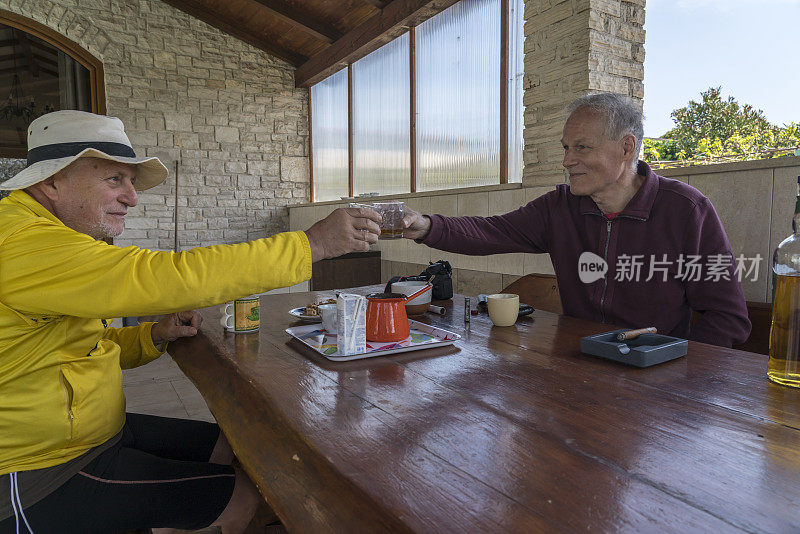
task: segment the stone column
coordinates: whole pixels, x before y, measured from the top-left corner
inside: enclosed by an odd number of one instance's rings
[[[565,182],[561,163],[563,152],[560,144],[564,107],[575,98],[593,90],[617,92],[641,100],[643,96],[644,24],[644,0],[527,0],[525,4],[525,79],[523,103],[525,107],[524,128],[524,162],[523,183],[527,186],[554,185]]]

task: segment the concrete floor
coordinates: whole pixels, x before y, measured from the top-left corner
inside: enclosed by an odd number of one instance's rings
[[[138,368],[123,371],[123,388],[127,401],[127,411],[131,412],[177,418],[201,420],[213,422],[215,421],[201,395],[191,382],[180,370],[169,355],[165,354],[156,360]]]

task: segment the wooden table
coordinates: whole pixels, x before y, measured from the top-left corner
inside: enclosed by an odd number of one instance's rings
[[[344,363],[329,362],[282,332],[295,323],[286,311],[313,301],[313,292],[262,297],[260,333],[233,336],[218,326],[219,307],[203,309],[205,324],[197,337],[172,344],[169,352],[202,393],[249,474],[291,532],[769,532],[800,532],[800,391],[775,385],[766,379],[767,356],[690,342],[688,356],[645,370],[581,355],[579,337],[608,330],[608,326],[538,311],[509,328],[493,327],[485,314],[473,316],[468,328],[463,321],[463,297],[456,296],[444,317],[425,315],[424,320],[464,336],[455,346]]]

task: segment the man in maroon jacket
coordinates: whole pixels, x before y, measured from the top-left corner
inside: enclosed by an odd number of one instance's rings
[[[682,182],[658,176],[638,157],[643,135],[642,116],[626,97],[609,93],[598,93],[579,98],[568,107],[562,138],[565,166],[570,185],[564,184],[514,211],[493,217],[446,217],[439,215],[424,215],[408,210],[404,222],[404,236],[438,249],[462,254],[479,255],[502,253],[550,253],[557,277],[564,314],[625,327],[656,326],[661,333],[727,347],[747,339],[751,327],[730,244],[712,203],[696,189]],[[690,331],[691,310],[701,315]]]

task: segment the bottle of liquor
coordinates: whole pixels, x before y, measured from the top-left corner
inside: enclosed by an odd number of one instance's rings
[[[800,176],[798,176],[798,192],[792,226],[793,234],[782,241],[776,249],[773,258],[773,305],[768,368],[767,374],[769,379],[779,384],[794,387],[800,387]]]

